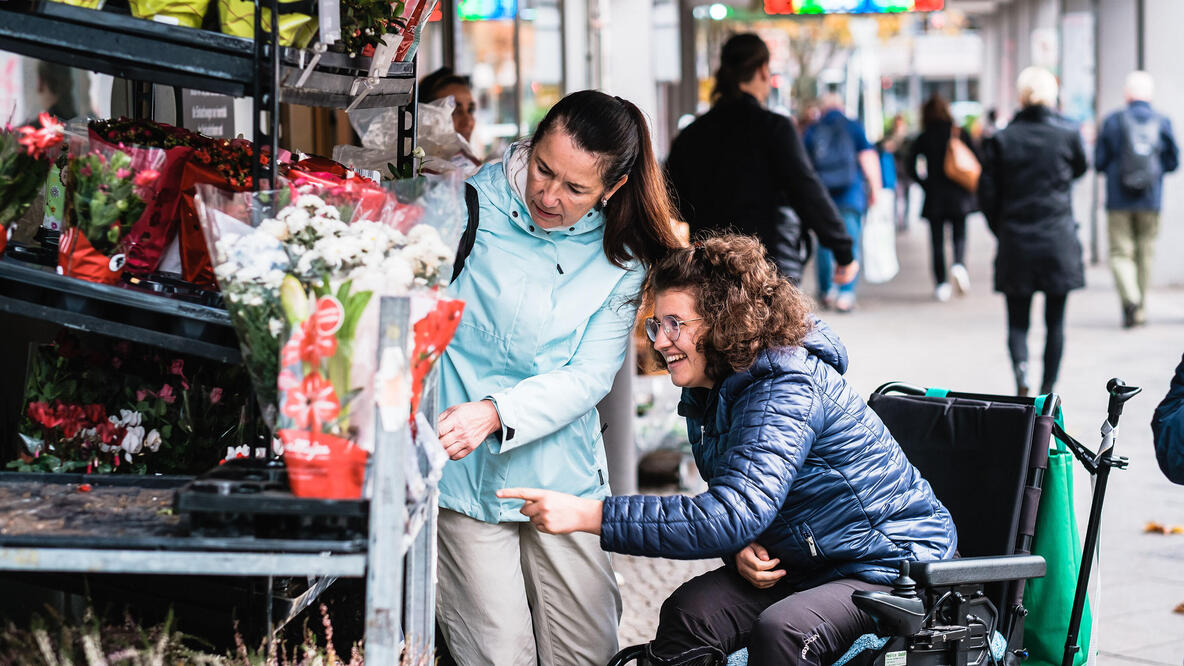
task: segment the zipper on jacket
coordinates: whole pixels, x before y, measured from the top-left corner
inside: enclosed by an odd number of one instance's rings
[[[805,539],[812,557],[818,557],[818,553],[814,539],[810,534],[806,534]]]

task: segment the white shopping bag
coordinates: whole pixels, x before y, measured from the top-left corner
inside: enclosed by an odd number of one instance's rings
[[[875,204],[869,209],[862,235],[862,266],[864,279],[870,283],[883,283],[891,280],[900,271],[896,254],[894,214],[895,206],[895,192],[881,190],[876,198]]]

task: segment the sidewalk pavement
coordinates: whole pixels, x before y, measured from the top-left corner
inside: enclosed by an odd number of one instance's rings
[[[1087,289],[1073,292],[1068,301],[1065,353],[1056,390],[1063,396],[1067,429],[1089,447],[1096,448],[1107,405],[1106,382],[1115,376],[1145,391],[1128,403],[1121,421],[1116,453],[1130,458],[1130,468],[1112,473],[1103,513],[1100,569],[1096,566],[1090,598],[1095,618],[1093,650],[1099,664],[1157,664],[1177,666],[1184,662],[1184,615],[1172,611],[1184,601],[1184,534],[1168,535],[1144,532],[1147,522],[1184,526],[1184,489],[1165,480],[1155,461],[1149,424],[1153,409],[1165,395],[1173,371],[1184,352],[1184,287],[1154,289],[1149,306],[1149,326],[1128,330],[1121,330],[1118,300],[1105,263],[1088,268]],[[969,295],[944,303],[935,302],[929,264],[927,223],[915,222],[897,238],[902,273],[885,285],[861,285],[858,307],[850,314],[823,313],[823,317],[845,342],[850,356],[848,379],[864,397],[884,382],[894,380],[959,390],[1006,394],[1015,391],[1006,346],[1004,299],[991,289],[995,240],[979,216],[970,219],[967,263],[972,283]],[[621,582],[624,610],[619,633],[622,646],[651,639],[662,600],[685,580],[721,565],[720,560],[683,561],[617,556],[613,560]],[[1037,298],[1029,342],[1032,374],[1039,378],[1043,346],[1042,304]],[[1088,515],[1091,487],[1088,475],[1080,468],[1074,483],[1082,532]],[[1175,254],[1160,247],[1160,261],[1176,261]],[[809,277],[805,288],[814,295]]]

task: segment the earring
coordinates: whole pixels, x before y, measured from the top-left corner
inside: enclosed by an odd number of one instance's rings
[[[602,208],[606,207],[609,200],[608,197],[606,197],[601,199],[600,204],[601,208]]]

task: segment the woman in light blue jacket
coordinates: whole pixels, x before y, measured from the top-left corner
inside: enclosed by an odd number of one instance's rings
[[[518,502],[497,499],[496,490],[514,486],[547,488],[598,500],[610,495],[597,404],[607,393],[625,357],[645,270],[677,245],[669,224],[675,216],[641,111],[630,102],[595,91],[581,91],[563,98],[544,118],[530,142],[511,145],[501,163],[488,165],[470,180],[479,195],[479,223],[474,246],[451,290],[467,304],[459,330],[441,361],[440,440],[451,458],[440,484],[440,502],[437,616],[450,650],[459,663],[504,666],[544,664],[603,664],[616,652],[620,600],[613,571],[595,535],[540,535],[517,509]]]

